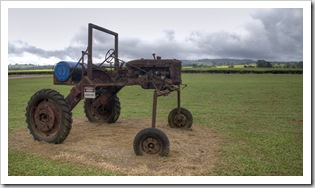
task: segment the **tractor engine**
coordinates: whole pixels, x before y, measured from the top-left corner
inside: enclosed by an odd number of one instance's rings
[[[144,89],[155,89],[157,88],[163,90],[163,88],[166,84],[171,85],[177,85],[181,84],[181,61],[173,59],[174,60],[168,59],[163,60],[159,57],[156,59],[142,59],[129,61],[126,65],[128,70],[127,73],[127,77],[135,82],[135,84],[140,85]]]

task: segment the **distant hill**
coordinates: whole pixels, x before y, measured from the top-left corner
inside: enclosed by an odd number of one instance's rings
[[[188,65],[196,64],[211,65],[223,65],[240,64],[250,64],[255,63],[257,62],[251,59],[236,59],[222,58],[220,59],[208,59],[190,60],[182,60],[182,64],[187,66]]]
[[[208,59],[190,60],[181,60],[183,65],[186,66],[190,66],[194,64],[201,65],[205,65],[209,66],[214,65],[214,66],[219,65],[232,65],[236,64],[239,65],[252,64],[256,64],[257,61],[256,60],[248,59],[235,59],[225,58],[222,58],[218,59]],[[293,61],[269,61],[273,64],[296,64],[299,62]]]

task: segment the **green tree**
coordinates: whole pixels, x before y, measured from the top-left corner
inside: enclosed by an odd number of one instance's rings
[[[256,67],[265,68],[271,68],[272,66],[273,65],[269,62],[264,60],[257,60],[256,65],[258,66]]]
[[[299,61],[301,62],[298,62],[297,67],[299,68],[303,68],[303,61]]]

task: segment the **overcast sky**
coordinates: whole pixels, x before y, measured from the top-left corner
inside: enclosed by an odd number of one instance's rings
[[[214,58],[261,59],[277,61],[303,61],[303,9],[297,8],[286,9],[282,8],[273,9],[269,8],[254,9],[230,8],[178,9],[89,9],[12,9],[8,10],[8,20],[9,64],[17,64],[31,63],[36,64],[54,64],[61,60],[72,60],[77,61],[81,55],[81,51],[87,48],[87,29],[88,23],[93,23],[119,33],[119,57],[124,60],[129,60],[141,58],[151,58],[153,52],[163,58],[190,59]],[[112,47],[113,39],[97,33],[95,40],[95,57],[103,58],[107,50]]]

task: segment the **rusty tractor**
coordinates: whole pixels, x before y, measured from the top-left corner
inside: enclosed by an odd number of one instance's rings
[[[161,59],[161,57],[153,55],[153,59],[139,59],[126,62],[118,58],[118,34],[112,31],[90,23],[88,26],[88,46],[86,50],[82,52],[81,58],[76,62],[62,61],[56,64],[54,68],[53,79],[54,84],[61,85],[71,85],[73,86],[66,98],[57,91],[50,89],[43,89],[35,93],[29,100],[26,110],[26,118],[27,126],[35,140],[58,144],[63,142],[69,134],[72,127],[72,109],[84,98],[84,109],[87,119],[91,122],[115,123],[118,119],[120,115],[120,102],[117,94],[124,86],[139,85],[144,89],[154,89],[153,97],[152,126],[142,130],[136,135],[133,144],[135,155],[142,155],[146,154],[153,155],[167,156],[169,152],[170,146],[169,140],[165,133],[156,128],[156,119],[157,97],[161,96],[165,96],[173,92],[177,92],[177,107],[170,111],[168,118],[168,125],[173,128],[191,128],[193,121],[192,114],[186,109],[181,107],[180,101],[180,91],[186,86],[181,83],[181,61],[174,59]],[[107,51],[103,62],[93,65],[92,57],[93,33],[96,29],[99,32],[111,35],[114,39],[114,48]]]

